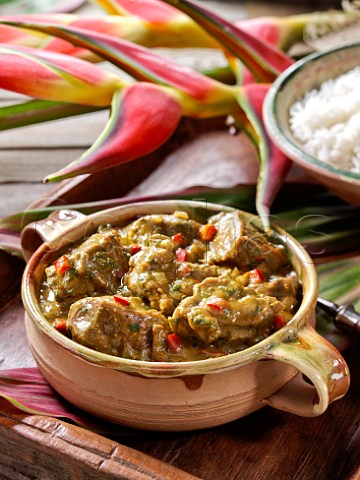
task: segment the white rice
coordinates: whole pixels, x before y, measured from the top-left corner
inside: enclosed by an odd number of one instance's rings
[[[360,66],[336,78],[322,83],[319,89],[307,92],[304,97],[292,105],[290,109],[290,128],[295,138],[302,144],[305,151],[314,157],[335,167],[360,174]]]

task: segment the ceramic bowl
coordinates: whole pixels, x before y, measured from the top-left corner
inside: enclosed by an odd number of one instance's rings
[[[29,227],[22,241],[27,244],[32,228],[49,238],[49,229],[53,238],[39,247],[29,260],[24,275],[22,289],[23,302],[26,310],[26,328],[28,340],[37,364],[48,381],[65,399],[84,410],[109,421],[137,428],[170,431],[193,430],[222,424],[239,418],[267,405],[305,416],[315,416],[324,412],[330,403],[346,394],[349,383],[349,371],[340,353],[313,329],[318,286],[316,272],[311,260],[299,243],[277,227],[272,233],[273,240],[285,246],[289,258],[303,285],[303,293],[301,305],[290,323],[261,342],[243,351],[221,357],[189,362],[167,363],[130,360],[101,353],[78,344],[56,331],[43,317],[39,305],[39,289],[45,266],[59,256],[59,251],[68,244],[94,232],[100,224],[129,222],[140,215],[156,213],[172,213],[176,210],[186,210],[192,218],[205,220],[209,216],[221,211],[232,211],[228,207],[191,201],[163,201],[132,204],[118,207],[82,218],[70,212],[60,213],[63,230],[60,234],[56,219]],[[247,220],[260,225],[258,217],[245,213]],[[303,380],[303,373],[313,384]],[[28,254],[32,248],[25,244]],[[64,228],[66,220],[70,225]]]
[[[313,177],[325,185],[341,198],[355,205],[360,205],[360,174],[353,173],[327,164],[306,153],[299,142],[294,137],[289,126],[289,110],[292,104],[301,98],[308,91],[319,88],[324,81],[334,78],[360,65],[360,44],[354,44],[310,55],[295,64],[280,75],[270,89],[264,104],[264,119],[268,133],[277,146],[290,158],[302,167]]]

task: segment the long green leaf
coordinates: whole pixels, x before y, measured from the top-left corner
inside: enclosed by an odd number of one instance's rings
[[[317,266],[320,283],[320,296],[326,299],[339,304],[352,304],[359,313],[360,311],[360,256],[353,256],[344,260],[340,260]],[[317,329],[323,335],[341,351],[347,348],[356,341],[356,336],[348,332],[344,332],[334,327],[333,319],[329,317],[326,313],[319,309],[317,313]]]
[[[288,231],[306,246],[310,254],[316,258],[327,257],[355,251],[358,247],[360,209],[346,204],[324,189],[318,186],[306,185],[290,185],[284,185],[274,205],[272,223],[277,224]],[[169,198],[178,198],[205,201],[227,205],[255,213],[255,199],[256,191],[255,186],[236,186],[230,189],[223,189],[196,187],[163,195],[131,198],[117,198],[94,202],[69,205],[53,206],[41,209],[29,210],[15,214],[0,220],[0,249],[4,242],[5,235],[13,234],[17,238],[24,227],[30,223],[44,219],[52,212],[67,208],[74,209],[87,214],[131,202],[149,200]],[[18,243],[17,255],[21,245]],[[341,234],[341,242],[337,241]],[[345,219],[342,223],[339,218]]]
[[[69,117],[88,113],[101,110],[108,107],[94,107],[68,103],[43,100],[32,100],[20,103],[3,107],[0,108],[0,131],[26,126]]]

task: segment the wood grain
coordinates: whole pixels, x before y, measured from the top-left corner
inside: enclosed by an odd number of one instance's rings
[[[0,404],[2,408],[0,415],[0,475],[8,480],[41,478],[54,480],[83,479],[93,480],[98,479],[141,480],[196,480],[197,477],[180,470],[168,464],[114,441],[56,419],[39,415],[31,416],[13,414],[10,406]]]
[[[320,417],[308,419],[273,410],[267,407],[247,417],[223,426],[202,431],[170,434],[136,431],[131,435],[118,438],[120,443],[206,480],[236,480],[240,478],[263,480],[271,478],[302,480],[354,480],[359,478],[360,462],[358,451],[360,437],[358,400],[360,393],[360,380],[357,370],[360,359],[360,350],[356,344],[344,354],[350,369],[354,374],[349,392],[343,399],[331,405],[326,413]],[[97,471],[93,462],[110,445],[105,437],[94,437],[85,431],[54,419],[42,418],[36,423],[37,416],[28,418],[0,401],[0,446],[0,472],[8,479],[23,478],[19,476],[5,476],[1,468],[11,468],[26,478],[49,478],[60,479],[77,478],[79,471],[84,472],[85,478],[139,478],[130,470],[127,477],[119,477],[119,472],[103,470]],[[10,336],[22,337],[22,326],[20,321],[17,326],[6,323],[13,331]],[[17,362],[23,362],[24,349],[20,347],[22,342],[18,345]],[[153,478],[188,478],[181,475],[173,477],[165,472],[163,477]],[[127,457],[127,451],[117,447],[118,454]],[[18,319],[22,312],[21,305],[13,306],[13,312],[18,308]],[[53,471],[54,464],[62,466],[59,470]],[[14,455],[20,448],[22,453],[21,457]],[[148,467],[149,460],[141,458]],[[36,466],[32,464],[36,457]],[[94,449],[97,456],[94,460]]]

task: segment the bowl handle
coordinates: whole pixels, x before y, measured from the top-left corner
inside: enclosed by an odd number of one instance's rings
[[[21,237],[21,244],[24,257],[27,262],[32,255],[43,242],[49,242],[52,240],[66,229],[77,223],[86,216],[78,211],[66,209],[62,209],[53,212],[45,219],[30,223],[22,230]]]
[[[303,326],[296,337],[290,334],[285,342],[274,343],[266,353],[265,358],[272,359],[292,365],[299,370],[295,377],[273,394],[262,401],[275,408],[303,416],[317,416],[323,413],[330,403],[344,396],[349,387],[350,379],[349,371],[346,363],[339,352],[323,337],[318,334],[310,324]],[[303,374],[311,381],[313,385],[304,380]]]

